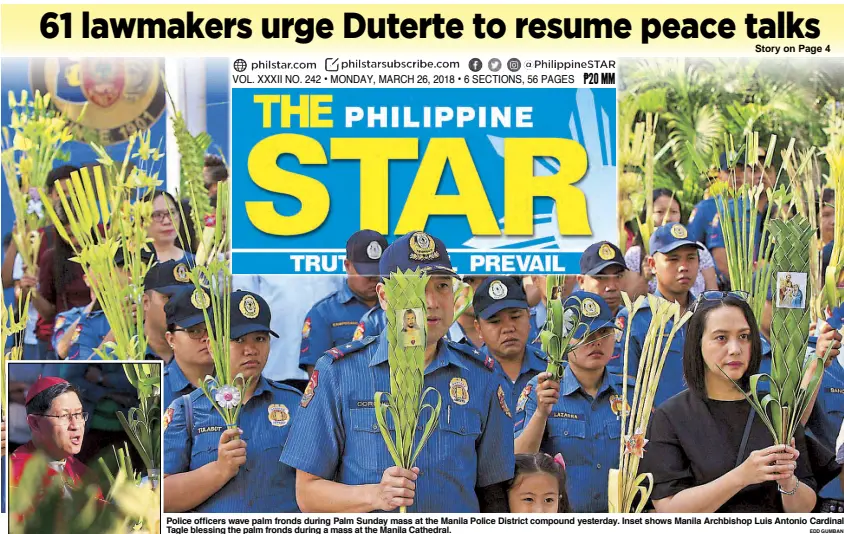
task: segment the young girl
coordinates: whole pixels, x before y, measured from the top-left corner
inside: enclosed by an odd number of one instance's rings
[[[516,454],[514,476],[508,489],[508,498],[510,513],[570,513],[571,511],[566,490],[566,479],[565,468],[562,456],[558,454],[556,458],[544,453],[534,454]]]

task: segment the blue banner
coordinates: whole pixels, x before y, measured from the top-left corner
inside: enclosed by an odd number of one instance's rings
[[[381,231],[390,241],[410,231],[423,230],[444,240],[458,273],[508,274],[577,273],[580,254],[591,243],[604,239],[616,242],[616,94],[614,88],[584,89],[533,88],[447,89],[239,89],[233,89],[233,269],[236,274],[341,274],[346,240],[355,231],[365,228]]]

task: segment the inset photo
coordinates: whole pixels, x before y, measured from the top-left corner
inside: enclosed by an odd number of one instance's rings
[[[161,362],[126,362],[114,361],[47,363],[9,361],[7,374],[8,404],[6,411],[8,457],[9,533],[60,532],[160,532],[161,392]]]

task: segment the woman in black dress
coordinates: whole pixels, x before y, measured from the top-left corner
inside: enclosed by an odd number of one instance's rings
[[[640,471],[653,473],[654,487],[651,497],[657,512],[682,513],[739,512],[811,512],[816,502],[816,485],[809,466],[803,429],[799,427],[791,446],[775,445],[768,430],[741,393],[719,368],[748,391],[750,375],[758,373],[761,357],[761,344],[757,325],[750,307],[740,293],[709,292],[702,295],[689,322],[683,358],[684,375],[689,388],[660,405],[652,416],[646,448]]]

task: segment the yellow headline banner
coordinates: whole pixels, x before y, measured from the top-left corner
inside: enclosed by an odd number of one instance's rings
[[[841,56],[844,49],[844,5],[424,5],[402,6],[366,5],[66,5],[5,5],[0,10],[2,15],[0,44],[4,55],[33,56],[54,54],[113,55],[230,55],[235,52],[269,54],[284,51],[336,52],[339,46],[344,52],[415,51],[495,50],[553,52],[624,55],[765,55]]]

